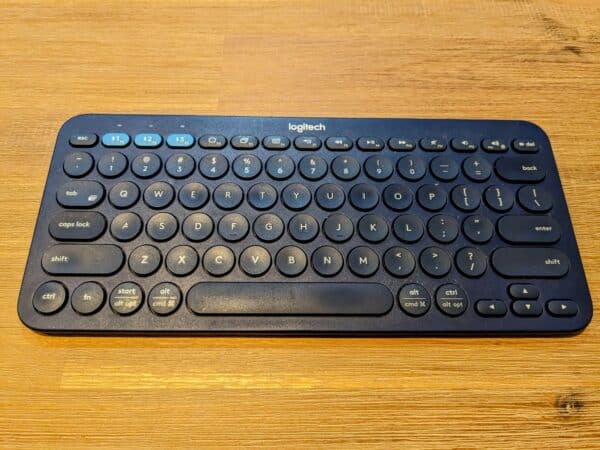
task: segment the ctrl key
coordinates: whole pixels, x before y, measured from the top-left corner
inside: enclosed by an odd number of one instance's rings
[[[41,285],[34,294],[33,299],[33,305],[36,311],[42,314],[48,315],[56,313],[62,308],[66,301],[67,297],[67,292],[65,288],[60,282],[50,281]]]
[[[144,294],[142,288],[134,282],[126,282],[120,284],[114,288],[110,296],[110,306],[114,312],[120,315],[130,315],[136,312],[142,305],[144,298]]]

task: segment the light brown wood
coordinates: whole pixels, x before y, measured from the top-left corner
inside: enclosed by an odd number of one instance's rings
[[[77,2],[4,0],[0,6],[0,257],[0,446],[7,448],[188,447],[349,448],[600,448],[600,322],[596,318],[583,334],[571,338],[541,339],[128,338],[49,337],[33,333],[18,322],[16,300],[56,132],[66,118],[82,112],[154,112],[158,113],[483,118],[521,118],[535,121],[547,131],[553,144],[597,311],[600,300],[600,252],[598,246],[600,207],[600,6],[597,0],[555,1],[267,1],[85,1]]]

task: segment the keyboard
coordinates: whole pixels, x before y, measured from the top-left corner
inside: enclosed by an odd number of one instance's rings
[[[18,313],[23,323],[36,331],[57,334],[156,334],[475,335],[550,335],[580,332],[592,318],[592,304],[550,143],[542,129],[527,121],[241,117],[91,114],[73,117],[59,129],[18,302]]]

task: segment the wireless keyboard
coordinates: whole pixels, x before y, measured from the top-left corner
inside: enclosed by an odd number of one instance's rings
[[[66,122],[58,134],[18,303],[19,318],[29,327],[46,333],[158,333],[191,334],[195,333],[472,335],[573,333],[582,330],[592,318],[592,305],[549,140],[540,127],[525,121],[231,117],[124,115],[80,115]]]

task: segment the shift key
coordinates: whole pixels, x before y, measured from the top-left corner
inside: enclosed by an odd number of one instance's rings
[[[124,255],[122,250],[118,246],[112,245],[86,245],[60,244],[49,248],[44,253],[42,259],[42,267],[48,273],[54,275],[110,275],[118,271],[122,266],[124,262]]]
[[[558,278],[567,274],[570,264],[568,257],[562,251],[552,248],[516,248],[507,247],[503,248],[499,248],[492,253],[491,263],[495,270],[501,275],[508,278]]]

